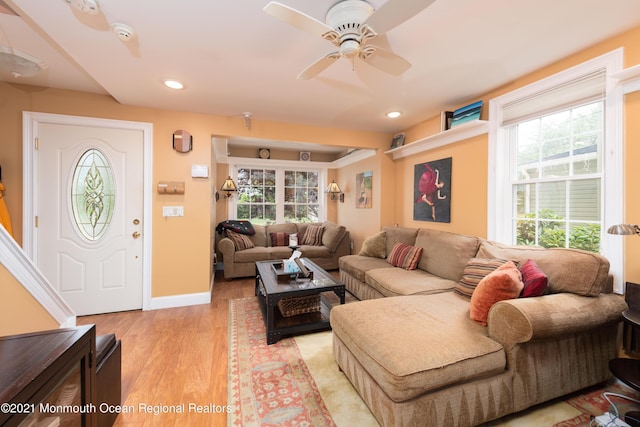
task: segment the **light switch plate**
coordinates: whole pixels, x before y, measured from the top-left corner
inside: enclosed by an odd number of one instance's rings
[[[184,216],[184,207],[182,206],[163,206],[163,217],[171,217]]]

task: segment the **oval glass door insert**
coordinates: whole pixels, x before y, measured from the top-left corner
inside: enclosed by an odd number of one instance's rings
[[[86,151],[80,158],[74,170],[71,188],[71,205],[75,223],[80,234],[90,241],[97,241],[104,235],[108,228],[112,219],[115,200],[115,189],[113,172],[107,158],[100,150],[93,148]]]

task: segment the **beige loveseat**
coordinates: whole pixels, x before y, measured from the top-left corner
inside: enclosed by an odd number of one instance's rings
[[[255,262],[273,259],[282,259],[289,258],[294,250],[287,246],[272,246],[271,233],[285,233],[289,235],[297,233],[298,241],[301,242],[307,227],[311,225],[323,227],[320,245],[302,245],[297,248],[302,254],[301,256],[308,258],[325,270],[338,270],[338,259],[342,256],[349,254],[351,245],[349,234],[345,227],[329,221],[321,223],[294,223],[276,224],[264,226],[254,224],[255,234],[248,237],[255,247],[241,250],[237,250],[233,241],[229,237],[219,236],[217,247],[221,255],[224,268],[224,275],[226,279],[255,276]]]
[[[364,301],[334,307],[331,313],[334,358],[382,426],[475,426],[610,379],[608,361],[616,356],[618,327],[626,305],[622,296],[611,293],[609,262],[599,255],[576,250],[505,246],[478,238],[428,229],[388,228],[375,238],[384,241],[378,256],[387,257],[397,242],[424,248],[417,269],[409,271],[390,265],[386,259],[373,256],[351,255],[340,258],[340,277],[350,291]],[[487,327],[470,319],[470,300],[454,291],[472,258],[515,260],[521,264],[532,258],[548,277],[547,295],[510,299],[495,303],[488,312]]]

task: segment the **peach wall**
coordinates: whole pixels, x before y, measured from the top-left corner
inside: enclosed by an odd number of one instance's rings
[[[638,196],[640,192],[640,169],[638,165],[640,158],[640,120],[640,91],[626,96],[625,109],[625,121],[626,125],[625,134],[625,198],[626,204],[625,221],[629,223],[640,224],[640,201]],[[640,240],[640,236],[610,236],[614,238],[620,238],[625,239],[625,277],[627,281],[640,283]],[[638,52],[638,59],[640,62],[640,52]]]
[[[0,264],[0,282],[2,290],[2,298],[0,298],[0,336],[4,336],[37,331],[42,330],[55,329],[61,327],[56,321],[32,296],[4,266]]]
[[[383,225],[391,225],[394,221],[384,222],[382,213],[384,210],[383,206],[393,206],[394,192],[383,192],[383,177],[387,176],[393,179],[394,175],[392,171],[384,171],[382,161],[384,155],[379,149],[377,155],[342,168],[338,171],[336,180],[345,194],[344,203],[338,202],[338,217],[336,222],[345,226],[350,233],[350,237],[353,243],[353,253],[358,253],[365,238],[378,232]],[[359,194],[356,185],[356,175],[368,171],[372,171],[372,208],[356,208],[356,200]]]
[[[416,155],[396,160],[397,173],[397,186],[404,202],[396,204],[396,216],[400,225],[408,227],[426,227],[481,237],[486,237],[487,227],[487,153],[488,147],[486,134]],[[416,164],[452,157],[452,172],[451,183],[445,183],[451,190],[451,223],[428,221],[413,220],[414,184],[414,169]]]
[[[423,161],[434,160],[451,156],[453,169],[452,216],[450,224],[429,223],[429,226],[461,233],[486,236],[487,180],[488,159],[487,161],[488,139],[486,135],[471,139],[397,161],[398,179],[409,180],[399,185],[409,188],[412,180],[413,165]],[[620,47],[624,47],[624,66],[629,67],[640,63],[640,27],[632,30],[598,44],[516,80],[491,92],[472,98],[459,106],[481,99],[485,101],[481,118],[487,119],[487,103],[491,99],[574,66]],[[636,223],[640,222],[640,199],[635,196],[640,177],[640,171],[636,164],[640,156],[640,147],[634,142],[640,140],[640,123],[636,118],[640,116],[640,93],[634,93],[626,97],[625,104],[625,213],[628,222]],[[640,257],[640,238],[626,237],[626,280],[640,283],[640,264],[632,262]],[[396,214],[401,225],[410,226],[424,226],[425,223],[412,221],[412,193],[406,190],[398,196]],[[439,132],[439,117],[433,117],[405,131],[407,141],[411,142]]]
[[[243,116],[228,117],[121,105],[109,96],[46,88],[0,82],[0,126],[3,130],[3,136],[0,140],[0,164],[3,168],[3,183],[7,186],[6,200],[19,244],[22,240],[22,111],[28,111],[145,122],[153,124],[153,180],[154,191],[152,205],[153,230],[152,243],[152,296],[157,297],[206,292],[210,289],[211,269],[211,245],[212,225],[227,218],[225,204],[213,200],[214,191],[221,185],[220,176],[226,177],[227,166],[217,164],[211,145],[212,135],[223,135],[308,142],[349,147],[363,147],[368,148],[386,145],[391,135],[368,132],[272,122],[253,119],[251,129],[246,129]],[[184,154],[176,153],[172,148],[172,133],[180,128],[193,134],[194,147],[192,152]],[[159,180],[185,181],[185,195],[159,195],[154,190]],[[162,208],[166,205],[184,205],[185,217],[162,218]],[[204,164],[210,166],[210,179],[191,179],[192,164]],[[330,218],[337,220],[340,214],[337,206],[336,211],[330,213]]]

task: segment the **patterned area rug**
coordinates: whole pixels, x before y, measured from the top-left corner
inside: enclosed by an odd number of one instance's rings
[[[339,372],[331,352],[331,331],[283,339],[272,345],[267,345],[264,323],[257,299],[253,297],[231,300],[229,320],[229,374],[228,381],[229,397],[228,404],[233,408],[228,417],[228,426],[239,427],[290,426],[377,427],[377,423],[344,375]],[[493,427],[589,427],[593,417],[613,410],[610,403],[602,396],[604,391],[628,396],[640,401],[640,395],[616,381],[605,388],[595,387],[575,394],[487,424]],[[640,409],[639,404],[611,395],[610,400],[615,404],[622,415],[627,411]]]
[[[266,426],[271,425],[294,426],[336,426],[301,355],[294,339],[283,339],[272,345],[266,345],[265,329],[261,312],[256,297],[230,300],[229,347],[229,405],[234,409],[228,418],[228,426]]]
[[[554,427],[588,427],[594,425],[593,418],[607,412],[616,414],[616,409],[621,416],[629,410],[639,410],[640,406],[637,402],[640,401],[640,394],[618,382],[614,382],[606,387],[606,390],[599,388],[594,388],[584,391],[584,393],[568,399],[566,403],[579,410],[581,414],[573,418],[554,425]],[[626,396],[637,401],[635,402],[620,396]]]

